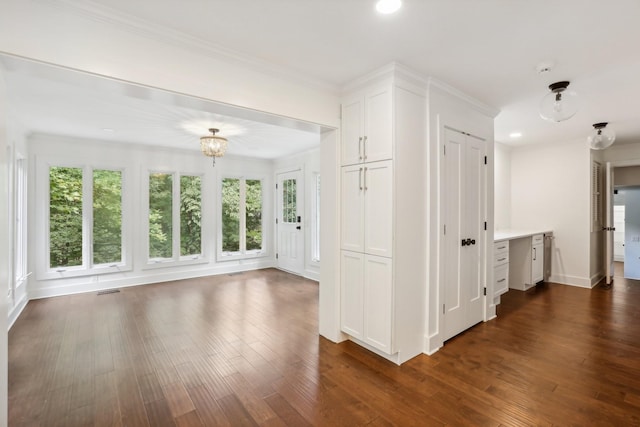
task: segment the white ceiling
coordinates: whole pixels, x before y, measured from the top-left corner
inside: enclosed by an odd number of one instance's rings
[[[354,79],[394,60],[425,75],[437,78],[502,111],[496,120],[496,140],[514,145],[555,142],[585,138],[595,122],[608,121],[617,134],[616,144],[640,141],[640,24],[640,0],[403,0],[403,8],[395,15],[378,15],[374,8],[375,0],[164,0],[106,0],[99,3],[82,0],[63,0],[69,5],[87,8],[133,25],[158,28],[193,37],[220,50],[255,59],[337,88]],[[218,123],[231,134],[237,127],[245,130],[235,145],[240,155],[256,154],[265,149],[264,158],[280,155],[272,145],[279,141],[288,147],[292,140],[298,149],[317,142],[317,133],[232,118],[235,114],[215,115],[216,109],[181,108],[132,98],[125,105],[115,96],[99,96],[86,88],[71,91],[46,81],[33,81],[17,72],[15,91],[20,93],[22,111],[31,110],[40,125],[50,130],[60,125],[67,132],[89,133],[85,126],[111,127],[137,142],[136,131],[183,146],[192,146],[195,135],[203,132],[185,133],[182,124]],[[582,108],[574,118],[562,123],[547,123],[538,116],[538,104],[549,83],[570,79],[572,88],[580,94]],[[535,67],[542,62],[554,63],[551,72],[539,75]],[[70,93],[63,104],[52,100],[62,88]],[[33,107],[38,102],[58,115],[50,116]],[[523,133],[519,140],[511,140],[508,135],[516,130]],[[101,121],[92,122],[91,115],[99,113]],[[85,105],[83,111],[73,111],[76,105]],[[70,121],[80,115],[82,124]],[[53,98],[42,98],[50,92]]]

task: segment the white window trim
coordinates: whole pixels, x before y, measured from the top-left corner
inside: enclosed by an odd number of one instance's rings
[[[14,182],[13,180],[14,196],[14,246],[13,250],[14,254],[13,261],[14,291],[25,283],[28,276],[28,256],[27,252],[28,244],[27,240],[28,234],[28,167],[27,158],[17,152],[14,164]]]
[[[217,200],[219,201],[216,211],[217,211],[218,225],[217,229],[219,238],[216,243],[217,261],[221,262],[226,261],[246,259],[259,258],[268,256],[266,249],[267,247],[265,228],[265,185],[266,181],[265,176],[247,175],[222,174],[218,180]],[[240,251],[231,253],[222,251],[222,241],[223,237],[222,226],[222,183],[224,179],[240,179],[240,199],[239,208],[241,213],[245,212],[246,208],[246,189],[245,184],[246,180],[259,180],[261,184],[262,195],[261,200],[262,221],[261,225],[262,245],[261,249],[248,251],[244,248],[246,245],[246,215],[240,215]]]
[[[145,256],[146,264],[142,266],[143,270],[172,267],[172,266],[193,265],[209,263],[204,242],[204,230],[205,226],[201,222],[201,253],[185,256],[180,256],[180,177],[185,176],[200,177],[201,189],[201,209],[203,208],[204,198],[204,183],[205,181],[203,173],[146,169],[142,174],[143,184],[142,182],[143,193],[141,210],[143,218],[143,228],[146,241],[145,248]],[[172,175],[172,250],[173,256],[170,258],[151,258],[149,252],[149,176],[155,173]]]
[[[36,196],[36,205],[35,210],[42,219],[36,223],[36,235],[42,236],[43,242],[40,251],[40,260],[36,269],[36,276],[38,280],[44,280],[107,274],[128,271],[132,271],[131,230],[131,221],[132,213],[130,200],[131,196],[128,169],[119,165],[94,163],[90,165],[82,162],[71,162],[63,160],[36,158]],[[51,167],[81,168],[83,172],[83,192],[82,199],[83,209],[82,254],[83,262],[81,266],[51,268],[49,264],[50,258],[50,246],[49,225],[50,209],[49,171]],[[92,206],[93,188],[93,170],[103,170],[120,171],[122,179],[121,183],[122,217],[121,246],[122,254],[120,262],[106,264],[93,264],[92,226],[93,212]]]

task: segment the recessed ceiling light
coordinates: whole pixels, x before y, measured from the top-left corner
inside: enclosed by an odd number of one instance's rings
[[[522,134],[521,132],[513,132],[509,134],[509,137],[512,138],[519,138],[523,135]]]
[[[379,13],[386,14],[390,14],[396,12],[400,8],[402,4],[401,0],[379,0],[376,4],[376,9]]]
[[[103,128],[102,130],[105,132],[114,132],[114,129],[110,128]]]

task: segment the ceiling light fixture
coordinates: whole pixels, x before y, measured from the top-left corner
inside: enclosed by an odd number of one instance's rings
[[[615,139],[615,132],[610,129],[606,128],[608,122],[599,123],[593,124],[594,130],[587,138],[590,148],[596,150],[601,150],[605,149],[609,147],[614,143]]]
[[[509,134],[509,137],[512,138],[519,138],[523,135],[522,134],[521,132],[513,132]]]
[[[202,153],[205,155],[213,158],[213,166],[215,166],[215,161],[217,157],[223,157],[225,153],[228,143],[227,139],[216,135],[219,130],[215,128],[210,128],[209,130],[212,134],[200,138],[201,148]]]
[[[379,13],[384,14],[390,14],[395,12],[400,9],[402,4],[401,0],[379,0],[376,4],[376,9]]]
[[[540,104],[540,116],[544,119],[553,122],[560,122],[568,119],[574,116],[578,110],[577,94],[575,92],[566,90],[570,83],[569,81],[561,81],[549,85],[550,92],[543,98]]]

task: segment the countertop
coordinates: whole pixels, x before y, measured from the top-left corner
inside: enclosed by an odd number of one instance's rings
[[[520,230],[505,229],[501,230],[494,230],[494,242],[498,242],[502,241],[515,239],[528,237],[539,234],[544,234],[548,235],[554,233],[550,230],[545,229],[539,230]]]

